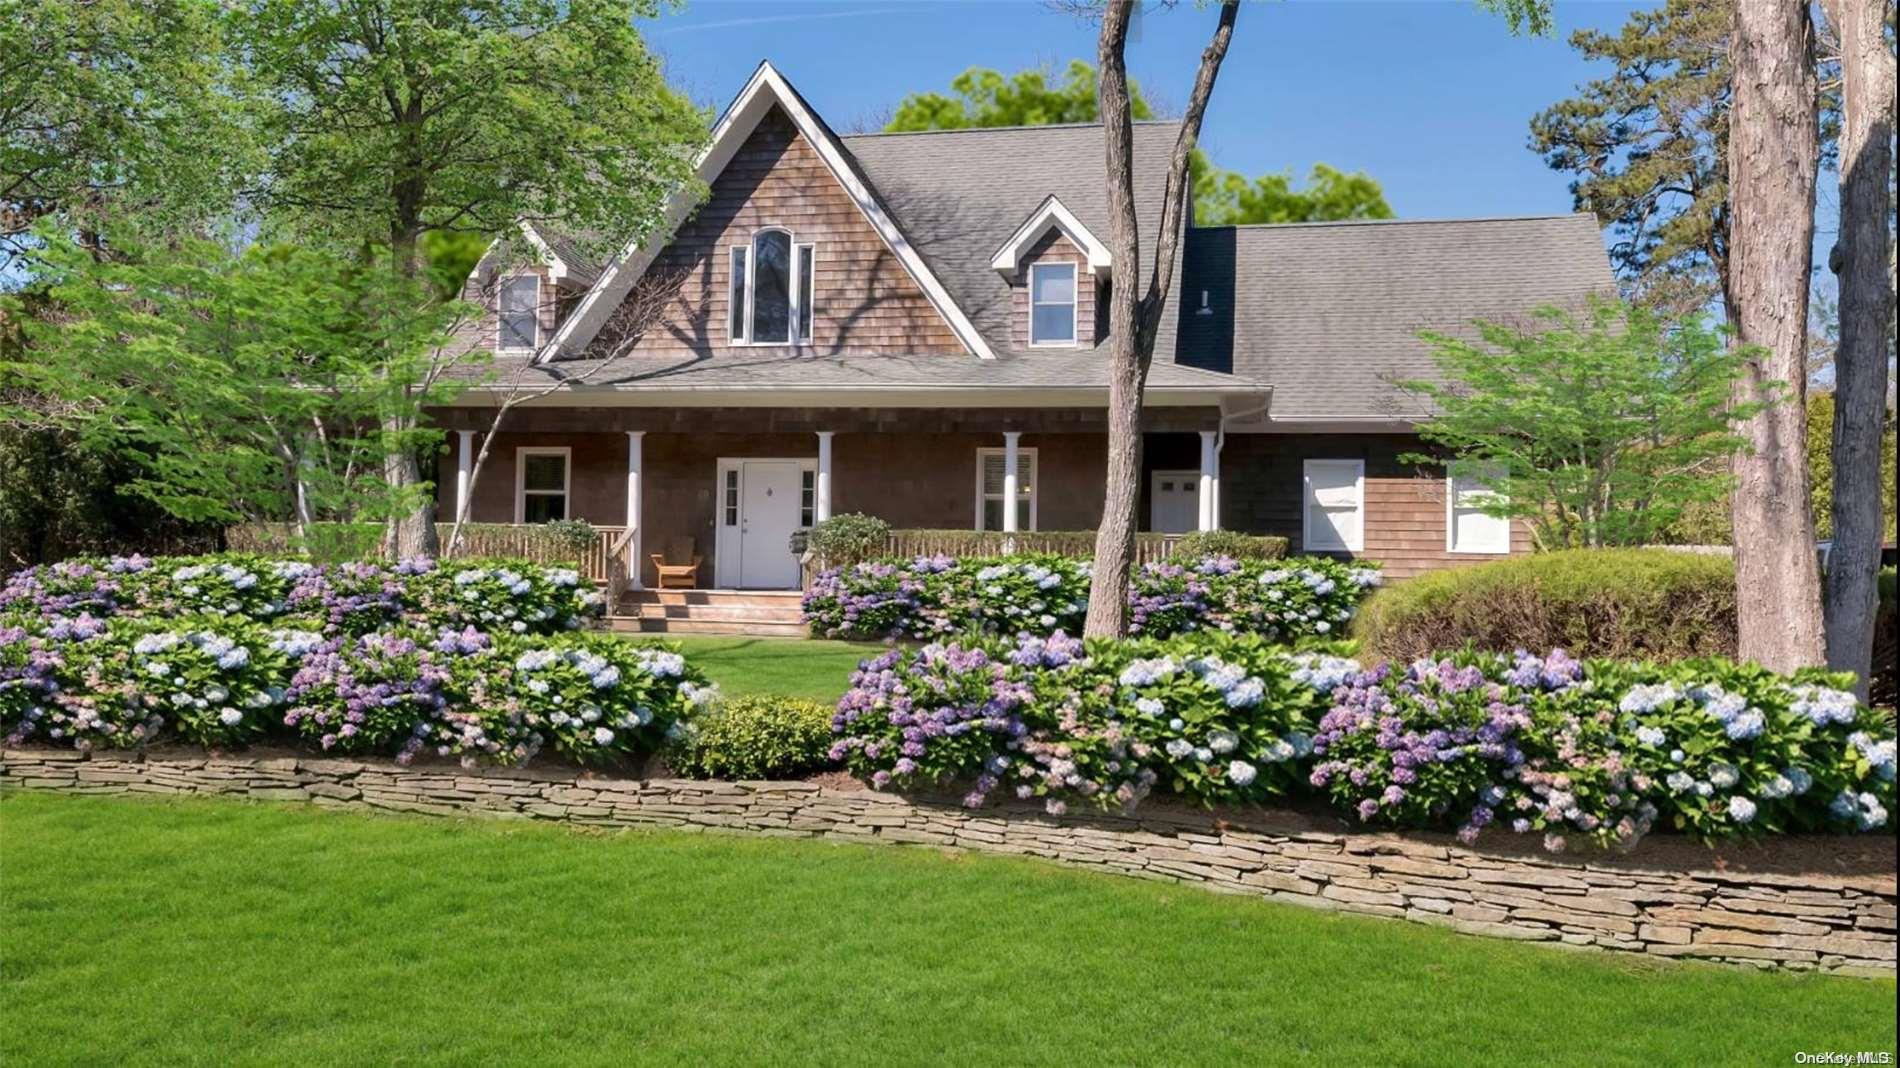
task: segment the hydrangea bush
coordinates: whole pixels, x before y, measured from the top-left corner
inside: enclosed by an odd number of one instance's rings
[[[676,650],[577,631],[599,597],[572,569],[498,560],[438,569],[426,563],[314,565],[305,561],[232,556],[165,560],[130,558],[61,564],[10,575],[0,596],[0,728],[9,743],[128,747],[173,739],[219,748],[271,740],[300,741],[327,752],[391,755],[404,762],[425,754],[475,763],[520,764],[548,746],[574,760],[601,761],[654,751],[680,720],[716,693]]]
[[[1085,643],[1058,633],[1046,638],[1024,635],[1012,644],[979,640],[891,651],[862,665],[837,709],[831,755],[881,788],[957,780],[973,784],[964,802],[979,806],[999,787],[1022,799],[1041,798],[1053,812],[1075,801],[1130,807],[1158,787],[1202,802],[1260,800],[1284,790],[1294,777],[1293,764],[1309,750],[1311,726],[1324,707],[1312,677],[1327,657],[1285,653],[1255,636],[1206,635],[1188,639]]]
[[[1060,813],[1077,801],[1128,808],[1156,790],[1200,803],[1241,803],[1317,795],[1352,822],[1381,827],[1454,830],[1468,843],[1492,826],[1538,837],[1553,852],[1575,840],[1629,849],[1658,823],[1704,840],[1797,830],[1864,831],[1884,827],[1894,801],[1893,730],[1841,688],[1844,679],[1814,671],[1788,677],[1719,660],[1662,665],[1578,661],[1557,650],[1547,656],[1471,654],[1367,670],[1330,649],[1295,653],[1255,637],[1206,632],[1171,639],[1084,643],[1064,636],[974,639],[890,651],[862,665],[834,715],[832,756],[880,789],[963,784],[966,804],[981,805],[1000,790]]]
[[[547,634],[576,629],[605,608],[601,595],[571,568],[516,561],[460,561],[441,567],[423,559],[388,565],[363,561],[321,565],[298,559],[279,559],[249,554],[224,554],[198,557],[147,558],[139,556],[65,561],[15,572],[0,587],[0,619],[67,619],[82,611],[98,616],[224,616],[274,624],[288,620],[332,633],[361,633],[402,623],[428,628],[473,626],[498,633]]]
[[[1077,631],[1086,614],[1090,577],[1089,562],[1052,554],[983,558],[918,557],[908,561],[870,561],[822,572],[804,596],[804,617],[816,633],[837,637],[928,639],[974,633],[1005,636]],[[1286,642],[1338,632],[1380,577],[1376,567],[1324,558],[1238,560],[1227,556],[1211,556],[1188,562],[1175,559],[1147,564],[1132,577],[1129,595],[1131,632],[1161,638],[1202,630],[1249,632]]]

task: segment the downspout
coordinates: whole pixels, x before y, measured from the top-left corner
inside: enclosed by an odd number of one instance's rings
[[[1229,422],[1242,420],[1264,415],[1269,411],[1271,404],[1271,391],[1270,388],[1266,399],[1257,407],[1230,413],[1223,411],[1217,427],[1215,446],[1215,457],[1216,471],[1221,474],[1217,476],[1214,505],[1214,519],[1215,529],[1220,529],[1220,509],[1224,476],[1224,464],[1222,458]]]

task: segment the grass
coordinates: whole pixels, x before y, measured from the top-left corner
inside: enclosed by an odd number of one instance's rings
[[[861,659],[878,655],[885,647],[876,643],[728,636],[666,635],[664,641],[678,644],[691,663],[700,668],[729,695],[773,694],[834,703],[849,686],[849,677]]]
[[[0,923],[4,923],[0,1064],[713,1064],[898,1063],[1512,1064],[1791,1063],[1794,1051],[1895,1048],[1893,981],[1766,973],[1529,946],[1001,858],[821,843],[649,833],[608,835],[540,825],[438,821],[224,801],[59,796],[18,791],[0,801]]]

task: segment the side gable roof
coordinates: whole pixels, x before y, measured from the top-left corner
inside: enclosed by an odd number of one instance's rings
[[[1472,319],[1515,321],[1543,304],[1577,308],[1592,294],[1613,293],[1614,283],[1595,217],[1574,214],[1515,218],[1336,222],[1195,228],[1187,236],[1177,359],[1182,363],[1274,385],[1273,420],[1323,422],[1415,418],[1425,413],[1418,400],[1395,389],[1397,380],[1434,378],[1438,371],[1420,331],[1468,334]]]
[[[967,350],[981,359],[994,358],[989,344],[914,247],[826,125],[769,62],[762,62],[713,127],[710,142],[695,166],[699,179],[708,184],[717,178],[758,123],[774,105],[782,108],[919,288]],[[534,359],[538,363],[583,350],[666,244],[665,240],[634,241],[606,268],[556,334]],[[667,200],[659,233],[671,235],[696,204],[683,190]]]

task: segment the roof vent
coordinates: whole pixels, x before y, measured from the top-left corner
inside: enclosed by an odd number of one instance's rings
[[[1199,309],[1194,313],[1198,316],[1211,316],[1213,313],[1209,303],[1209,291],[1204,289],[1201,292],[1201,303]]]

